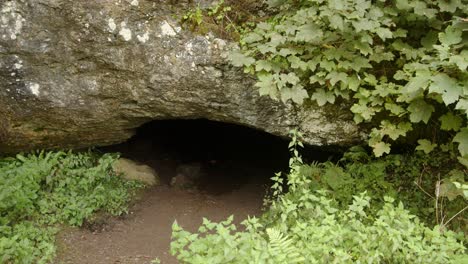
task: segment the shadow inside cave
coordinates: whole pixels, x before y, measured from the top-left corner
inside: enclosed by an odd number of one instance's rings
[[[263,185],[265,189],[271,185],[271,179],[277,171],[287,171],[289,158],[288,140],[257,130],[243,126],[211,121],[202,119],[194,120],[161,120],[149,122],[139,128],[135,136],[121,144],[99,148],[105,152],[120,152],[121,156],[150,166],[158,172],[162,183],[169,185],[180,169],[194,167],[200,168],[202,173],[196,179],[195,186],[198,191],[213,195],[218,195],[235,190],[246,184]],[[306,161],[316,160],[320,161],[329,160],[333,153],[320,151],[316,148],[306,147],[302,152]]]

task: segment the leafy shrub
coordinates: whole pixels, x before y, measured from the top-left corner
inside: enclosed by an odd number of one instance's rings
[[[361,147],[352,147],[337,164],[330,162],[307,164],[302,164],[299,168],[299,174],[306,176],[307,188],[314,190],[327,190],[331,198],[336,201],[338,207],[346,207],[355,194],[365,192],[373,199],[374,208],[378,208],[383,205],[385,196],[389,196],[399,202],[403,202],[408,210],[426,224],[430,226],[439,224],[455,231],[468,232],[466,218],[461,213],[449,222],[440,219],[449,220],[458,213],[466,209],[468,196],[464,195],[462,188],[458,188],[451,182],[457,182],[461,185],[465,184],[465,179],[468,175],[461,164],[445,153],[437,152],[430,156],[420,152],[404,154],[395,154],[379,158],[372,157]],[[439,195],[437,200],[435,196],[436,186],[439,186]],[[439,211],[435,206],[436,199],[440,205]],[[440,179],[443,174],[444,180]]]
[[[0,225],[0,259],[2,263],[47,263],[55,253],[54,238],[55,230],[53,228],[36,226],[37,225],[30,221],[23,221],[12,226],[6,225]]]
[[[0,241],[0,259],[2,263],[22,263],[45,262],[53,257],[55,251],[53,225],[62,223],[71,225],[79,226],[96,211],[102,211],[115,215],[119,215],[126,212],[126,206],[130,199],[134,189],[143,185],[136,182],[126,181],[116,175],[111,166],[118,156],[110,154],[99,156],[90,152],[86,153],[58,152],[41,152],[37,154],[18,155],[14,158],[5,158],[0,160],[0,233],[2,237]]]
[[[333,202],[324,192],[307,192],[303,190],[300,194],[300,198],[282,197],[270,209],[268,221],[253,218],[243,222],[246,231],[236,232],[236,226],[231,223],[232,219],[216,224],[205,219],[197,234],[192,234],[184,230],[175,223],[173,227],[173,237],[174,241],[171,245],[171,251],[182,263],[446,263],[464,252],[464,245],[455,239],[455,235],[450,231],[441,234],[437,226],[433,229],[427,228],[405,209],[401,203],[396,206],[391,198],[386,198],[385,204],[377,213],[377,218],[370,218],[365,212],[370,206],[370,198],[364,195],[355,196],[352,204],[344,211],[332,206]]]
[[[394,198],[384,195],[392,192],[393,186],[384,180],[387,171],[385,166],[378,162],[362,167],[360,172],[357,164],[342,168],[329,164],[304,166],[297,150],[301,144],[296,134],[290,145],[293,156],[290,162],[290,171],[287,177],[287,187],[283,185],[280,175],[273,177],[275,183],[272,188],[275,196],[270,202],[270,207],[260,219],[250,218],[242,223],[245,231],[238,231],[236,226],[232,224],[232,216],[222,223],[213,223],[205,218],[197,233],[187,232],[175,222],[173,226],[173,241],[171,245],[171,253],[184,263],[450,263],[463,263],[466,259],[463,235],[459,236],[452,231],[444,231],[437,225],[431,229],[405,209],[402,202],[396,202]],[[367,184],[373,199],[365,192],[357,193],[361,188],[358,179],[353,178],[353,172],[359,171],[358,175],[369,178],[360,184]],[[352,152],[347,155],[347,159],[367,158],[367,155],[360,152]],[[369,170],[375,170],[367,177]],[[288,192],[283,192],[284,187],[288,188]],[[343,190],[344,186],[348,186],[349,190]],[[372,185],[376,179],[376,186]]]
[[[451,147],[444,143],[457,142],[461,162],[468,166],[468,129],[466,123],[468,108],[467,100],[468,74],[468,54],[466,37],[468,6],[460,0],[415,0],[361,0],[357,1],[337,0],[332,1],[316,0],[268,0],[269,6],[277,13],[267,21],[258,23],[255,29],[244,35],[241,41],[242,50],[231,54],[232,65],[243,67],[258,78],[257,84],[260,94],[284,101],[290,100],[298,104],[314,102],[320,106],[349,100],[356,123],[370,123],[373,128],[370,134],[369,143],[377,157],[390,152],[390,143],[408,135],[410,131],[424,128],[428,125],[436,127],[434,135],[419,135],[417,149],[429,153],[439,145],[443,151]]]

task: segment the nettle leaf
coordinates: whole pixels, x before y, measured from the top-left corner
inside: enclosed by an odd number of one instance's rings
[[[422,121],[427,124],[432,114],[435,110],[434,106],[431,105],[427,103],[423,100],[422,99],[418,99],[411,102],[407,109],[410,113],[410,121],[414,123],[418,123]]]
[[[439,33],[439,40],[441,43],[441,44],[449,46],[452,45],[459,43],[462,41],[462,33],[461,29],[453,27],[454,26],[448,26],[445,30],[445,32]]]
[[[445,104],[448,105],[453,103],[457,101],[463,92],[461,88],[457,83],[456,80],[443,73],[439,73],[432,78],[432,82],[429,87],[429,91],[434,93],[438,93],[442,95],[442,98]]]
[[[463,121],[461,117],[452,114],[454,113],[450,112],[440,117],[439,119],[441,123],[441,128],[442,130],[451,131],[449,130],[457,131],[459,130],[461,126]]]
[[[459,143],[458,149],[462,156],[464,156],[468,155],[468,128],[466,127],[464,128],[462,128],[460,132],[457,133],[453,139],[453,142],[455,142]]]
[[[416,150],[419,150],[424,152],[424,153],[428,154],[434,150],[437,146],[437,144],[432,144],[429,140],[425,139],[421,139],[417,141],[419,145],[416,148]]]
[[[376,157],[380,157],[384,155],[385,154],[389,154],[391,149],[390,146],[390,144],[380,141],[370,146],[373,148],[373,152]]]
[[[232,64],[237,67],[249,66],[255,63],[255,59],[246,55],[239,51],[234,51],[229,53],[229,58]]]
[[[324,89],[320,88],[313,93],[311,99],[316,100],[318,105],[321,106],[325,105],[327,102],[332,103],[336,102],[335,101],[335,95],[330,91],[325,91]]]

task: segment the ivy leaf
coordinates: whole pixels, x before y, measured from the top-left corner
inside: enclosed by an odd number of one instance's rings
[[[296,33],[296,40],[299,41],[303,41],[312,43],[316,43],[320,41],[321,40],[323,36],[323,32],[318,25],[311,23],[309,23],[298,27],[298,31]]]
[[[468,168],[468,155],[466,155],[462,157],[460,156],[461,157],[457,157],[458,161],[463,165]]]
[[[459,143],[458,149],[462,156],[466,156],[468,153],[468,128],[466,127],[462,129],[461,130],[461,131],[457,133],[453,139],[453,142],[455,142]]]
[[[376,157],[381,157],[384,153],[389,154],[391,149],[390,148],[390,144],[381,141],[376,143],[371,146],[373,148],[373,152]]]
[[[443,100],[446,105],[448,105],[457,101],[462,92],[456,81],[454,79],[443,73],[439,73],[432,78],[432,82],[429,87],[429,91],[441,94]]]
[[[414,123],[418,123],[422,121],[427,124],[432,114],[435,110],[433,106],[427,103],[423,100],[422,99],[418,99],[411,102],[407,109],[410,113],[410,121]]]
[[[438,4],[441,11],[444,12],[448,12],[453,13],[456,11],[457,7],[461,7],[462,5],[463,4],[459,1],[461,0],[446,0],[444,1],[438,1],[437,4]]]
[[[426,154],[428,154],[434,150],[437,145],[438,144],[432,144],[429,140],[425,139],[421,139],[417,141],[419,145],[416,148],[416,150],[418,150],[422,151]]]
[[[460,99],[457,104],[455,108],[458,110],[463,110],[468,116],[468,99],[463,99],[465,98],[461,99]]]
[[[319,87],[313,94],[311,98],[314,100],[316,100],[318,105],[321,106],[325,105],[327,102],[332,103],[336,102],[335,101],[335,95],[330,91],[325,91],[324,89],[320,88]]]
[[[229,53],[229,58],[233,65],[237,67],[249,66],[255,63],[255,59],[251,57],[245,55],[239,51],[234,51]]]
[[[290,56],[289,55],[288,60],[291,64],[291,68],[296,69],[300,69],[304,71],[307,70],[308,66],[308,64],[300,59],[299,57],[295,56]]]
[[[427,76],[417,76],[415,77],[410,79],[408,83],[405,85],[404,90],[405,93],[412,93],[417,92],[421,89],[425,89],[429,83],[429,78],[428,80]]]
[[[255,32],[250,32],[252,33],[249,33],[243,38],[242,39],[244,42],[248,44],[256,42],[263,40],[263,36]]]
[[[331,27],[336,29],[343,30],[344,28],[344,23],[343,19],[340,15],[336,14],[335,14],[330,17],[329,18],[330,25]]]
[[[289,83],[293,85],[295,85],[299,83],[300,81],[299,77],[297,77],[297,75],[293,72],[291,72],[287,74],[282,74],[280,75],[281,81],[285,83]]]
[[[421,44],[427,49],[432,49],[435,44],[437,43],[438,37],[437,33],[434,31],[429,31],[421,40]]]
[[[461,71],[465,71],[468,66],[468,50],[464,50],[458,55],[454,55],[450,57],[449,62],[455,64]]]
[[[452,112],[450,112],[440,117],[439,119],[441,123],[441,128],[442,130],[451,131],[449,130],[457,131],[459,130],[461,126],[463,121],[461,117],[453,115]]]
[[[454,183],[449,181],[447,181],[445,180],[440,186],[439,193],[441,197],[447,197],[449,201],[453,201],[458,196],[464,196],[463,190],[458,189]]]
[[[393,36],[392,32],[387,28],[383,28],[381,27],[376,30],[376,34],[383,40],[385,41],[387,39],[391,39]]]
[[[349,76],[347,80],[348,88],[353,91],[357,91],[360,85],[360,81],[357,77],[353,76]]]
[[[381,127],[380,132],[383,135],[388,135],[392,140],[396,140],[397,139],[401,136],[405,136],[407,132],[411,130],[412,127],[410,123],[406,122],[403,122],[397,125],[392,124],[391,122],[387,120],[383,120],[381,123]]]
[[[264,60],[260,60],[256,62],[256,71],[260,71],[264,70],[266,71],[270,71],[272,70],[272,66],[271,62]]]
[[[307,92],[302,86],[303,85],[296,85],[290,88],[289,87],[281,89],[281,97],[283,101],[284,102],[285,102],[290,99],[295,103],[300,105],[303,103],[304,99],[308,98],[309,96]]]
[[[451,45],[456,44],[462,41],[462,31],[459,29],[452,26],[448,26],[445,31],[446,32],[439,33],[439,41],[444,45],[450,46]]]
[[[385,109],[389,111],[395,116],[400,116],[405,113],[405,109],[401,106],[397,104],[391,103],[385,103]]]
[[[258,82],[254,86],[259,87],[259,91],[260,95],[268,95],[273,99],[277,99],[278,97],[278,92],[276,84],[274,78],[272,74],[260,74],[262,75],[258,75]]]
[[[343,72],[338,72],[334,71],[327,75],[327,79],[328,77],[330,81],[330,84],[334,87],[337,82],[341,81],[345,83],[346,83],[347,79],[347,74]]]

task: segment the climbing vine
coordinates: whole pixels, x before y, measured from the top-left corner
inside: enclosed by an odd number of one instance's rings
[[[268,0],[268,4],[274,13],[267,21],[258,23],[254,29],[243,35],[241,42],[241,49],[232,53],[230,58],[234,66],[245,67],[246,72],[257,75],[257,84],[260,94],[284,101],[290,100],[298,105],[313,101],[320,106],[336,103],[338,98],[351,101],[355,123],[370,123],[372,127],[368,142],[377,157],[390,152],[392,143],[404,137],[420,125],[436,127],[437,135],[419,137],[417,149],[429,153],[437,148],[446,151],[452,148],[452,142],[457,143],[461,162],[468,166],[468,129],[466,122],[468,110],[468,51],[466,42],[468,25],[468,6],[466,0],[391,0]]]

